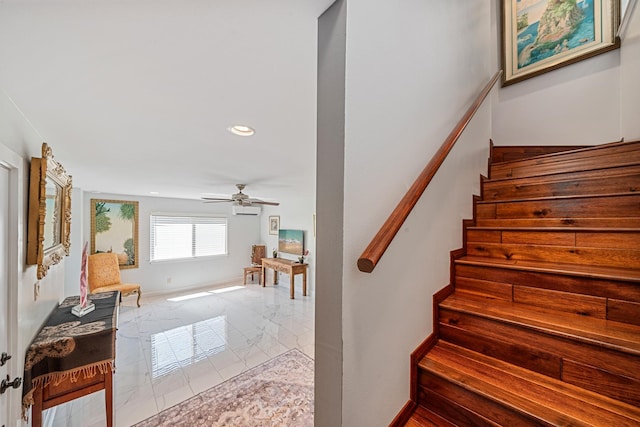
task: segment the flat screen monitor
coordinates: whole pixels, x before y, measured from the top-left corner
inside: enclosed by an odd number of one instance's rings
[[[304,230],[296,230],[280,229],[278,239],[278,250],[279,252],[302,256],[304,249]]]

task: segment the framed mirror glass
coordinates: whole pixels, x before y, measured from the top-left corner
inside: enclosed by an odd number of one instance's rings
[[[47,176],[45,182],[45,197],[46,203],[45,210],[44,233],[43,247],[45,252],[55,246],[61,243],[61,225],[60,216],[62,207],[61,200],[62,189],[58,183],[54,181],[51,177]]]
[[[71,176],[67,175],[63,167],[53,158],[52,149],[44,142],[42,148],[42,158],[32,158],[30,170],[28,227],[27,232],[27,265],[37,265],[37,279],[45,277],[50,267],[58,263],[69,254],[70,244],[71,210],[71,197],[72,183]]]

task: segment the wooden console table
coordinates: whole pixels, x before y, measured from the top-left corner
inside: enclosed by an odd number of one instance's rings
[[[26,421],[28,410],[32,404],[32,427],[42,426],[42,411],[85,395],[105,389],[106,420],[108,427],[113,427],[113,363],[115,359],[115,342],[118,318],[120,293],[116,291],[88,295],[88,300],[95,305],[95,310],[79,318],[71,313],[72,307],[79,304],[79,296],[66,298],[51,314],[27,350],[25,361],[23,391],[23,417]]]
[[[290,278],[290,298],[294,299],[295,288],[294,283],[295,274],[303,274],[303,296],[307,296],[307,272],[308,264],[304,263],[302,264],[292,261],[280,258],[262,258],[262,273],[261,277],[262,281],[262,286],[264,287],[266,283],[266,269],[270,268],[270,269],[274,270],[274,285],[278,285],[278,274],[283,273],[288,274]]]

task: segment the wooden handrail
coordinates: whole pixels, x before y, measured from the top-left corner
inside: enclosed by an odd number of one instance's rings
[[[502,74],[501,69],[490,80],[448,136],[399,203],[359,258],[357,264],[359,271],[370,273],[375,267],[417,202],[457,141],[482,103]]]

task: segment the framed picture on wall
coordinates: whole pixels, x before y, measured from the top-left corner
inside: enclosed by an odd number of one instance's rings
[[[138,201],[109,200],[91,199],[91,230],[90,253],[112,252],[118,255],[119,264],[121,269],[138,268]]]
[[[278,235],[279,230],[280,226],[280,217],[278,216],[269,216],[269,234],[272,235]]]
[[[565,66],[617,48],[621,45],[616,34],[620,20],[620,0],[502,0],[502,49],[503,87]]]

